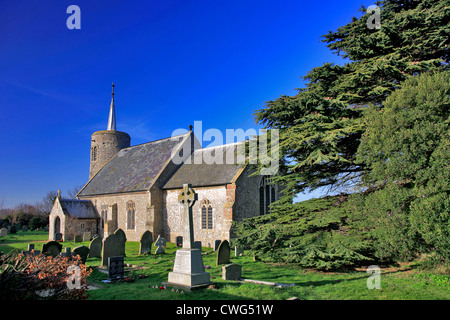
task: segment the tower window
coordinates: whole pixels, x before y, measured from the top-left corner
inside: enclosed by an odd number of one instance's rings
[[[95,146],[91,148],[91,157],[92,161],[97,161],[97,146]]]
[[[128,201],[126,206],[127,216],[127,229],[130,230],[134,230],[135,228],[135,204],[132,200]]]
[[[206,199],[202,201],[201,206],[202,227],[202,229],[213,229],[213,209],[210,201]]]

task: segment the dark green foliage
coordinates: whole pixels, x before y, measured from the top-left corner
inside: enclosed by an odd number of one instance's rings
[[[236,244],[245,246],[253,251],[255,256],[264,260],[271,261],[295,263],[305,267],[320,269],[332,269],[359,264],[363,264],[371,260],[369,243],[360,235],[356,234],[348,222],[350,207],[344,202],[346,195],[341,197],[329,197],[309,200],[291,205],[277,206],[273,213],[234,223],[234,231],[237,236],[235,240]]]
[[[366,130],[358,151],[358,161],[364,162],[368,167],[363,176],[367,192],[359,197],[361,219],[364,227],[370,230],[369,235],[374,239],[379,257],[391,257],[399,259],[409,259],[420,253],[435,251],[444,263],[450,262],[450,130],[450,71],[426,74],[410,78],[403,84],[402,89],[395,92],[385,101],[383,110],[373,106],[366,113]]]

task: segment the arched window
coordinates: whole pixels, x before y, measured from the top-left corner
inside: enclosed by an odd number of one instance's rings
[[[132,200],[128,201],[126,205],[127,217],[127,229],[130,230],[134,230],[135,228],[135,204]]]
[[[263,176],[260,182],[259,191],[259,205],[260,213],[261,215],[270,213],[269,205],[277,200],[277,189],[276,185],[271,185],[271,180],[267,176]]]
[[[92,161],[96,161],[97,159],[97,146],[93,146],[95,147],[92,147],[91,152],[91,157]]]
[[[208,199],[206,199],[202,201],[201,206],[202,228],[203,229],[212,229],[213,227],[213,219],[212,215],[213,213],[213,209],[211,203]]]

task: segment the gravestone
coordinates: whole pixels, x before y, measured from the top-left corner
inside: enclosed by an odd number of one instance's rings
[[[202,242],[200,241],[195,241],[193,246],[195,249],[199,249],[201,252],[202,248]]]
[[[89,249],[87,246],[81,246],[74,248],[72,254],[73,256],[77,256],[78,255],[80,257],[82,264],[85,264],[90,250]]]
[[[122,251],[123,253],[122,246],[122,241],[114,232],[107,237],[103,240],[102,253],[101,267],[107,268],[108,266],[108,258],[110,257],[114,257],[121,256]]]
[[[102,240],[100,237],[96,237],[90,242],[89,251],[90,249],[88,257],[101,257],[102,253]]]
[[[146,254],[151,254],[151,249],[153,241],[152,233],[148,230],[142,234],[140,241],[139,254],[139,255]]]
[[[218,266],[222,264],[225,264],[230,262],[230,246],[228,241],[227,240],[223,240],[225,241],[222,241],[217,250],[217,257],[216,261],[217,265]]]
[[[183,237],[181,236],[177,236],[176,239],[176,245],[177,247],[181,247],[183,243]]]
[[[72,254],[71,249],[70,247],[66,247],[65,250],[65,252],[62,252],[58,255],[65,257],[72,258]]]
[[[217,250],[222,241],[220,240],[215,240],[214,245],[214,251],[218,251]]]
[[[22,254],[26,256],[29,255],[39,255],[40,253],[40,251],[39,250],[35,250],[35,245],[33,244],[28,244],[28,250],[26,251],[21,251]]]
[[[205,271],[201,253],[201,250],[194,248],[194,229],[192,213],[192,207],[198,198],[198,196],[188,183],[183,185],[183,190],[178,198],[184,208],[182,216],[183,234],[183,248],[177,250],[174,263],[173,272],[169,272],[168,277],[168,285],[184,287],[189,290],[210,285],[210,274]]]
[[[82,235],[75,235],[74,238],[74,242],[77,243],[82,242],[83,238]]]
[[[235,257],[242,256],[244,254],[244,250],[243,247],[239,246],[235,246]]]
[[[222,279],[225,280],[239,280],[241,279],[242,271],[242,266],[237,264],[231,263],[233,264],[223,265],[222,268]]]
[[[56,233],[55,236],[55,241],[62,241],[62,233]]]
[[[7,228],[3,228],[1,229],[0,230],[0,236],[7,236],[8,234],[8,230]]]
[[[125,247],[127,239],[125,234],[123,230],[119,228],[114,233],[118,238],[120,240],[119,247],[120,247],[119,250],[120,250],[118,256],[126,256],[125,253]]]
[[[62,249],[62,244],[56,241],[49,241],[43,245],[42,253],[49,256],[55,257],[59,255]]]
[[[108,280],[116,280],[124,278],[124,257],[122,256],[117,256],[113,257],[113,256],[108,258]]]
[[[165,239],[159,235],[154,245],[154,246],[158,248],[155,249],[155,254],[160,254],[165,253],[164,247],[166,244]]]
[[[83,242],[90,241],[91,241],[91,236],[92,236],[91,232],[84,232],[83,235]]]

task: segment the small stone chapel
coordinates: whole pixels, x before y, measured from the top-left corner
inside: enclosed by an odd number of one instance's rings
[[[131,138],[127,133],[116,130],[116,123],[113,84],[113,89],[107,129],[92,133],[91,141],[89,180],[79,192],[76,199],[63,199],[59,194],[49,216],[49,240],[72,240],[74,235],[90,232],[104,238],[119,228],[124,231],[128,241],[139,241],[143,233],[149,229],[155,239],[161,234],[167,241],[175,242],[177,237],[182,235],[182,221],[181,216],[183,208],[178,199],[184,184],[189,183],[198,195],[198,200],[192,208],[195,240],[201,241],[203,246],[213,247],[215,240],[230,240],[232,221],[268,213],[270,203],[279,199],[279,186],[270,183],[270,176],[251,176],[252,170],[236,162],[229,164],[230,154],[234,158],[239,143],[203,148],[195,136],[191,127],[187,133],[138,145],[131,146]],[[212,162],[204,160],[216,156],[223,157],[223,161]]]

